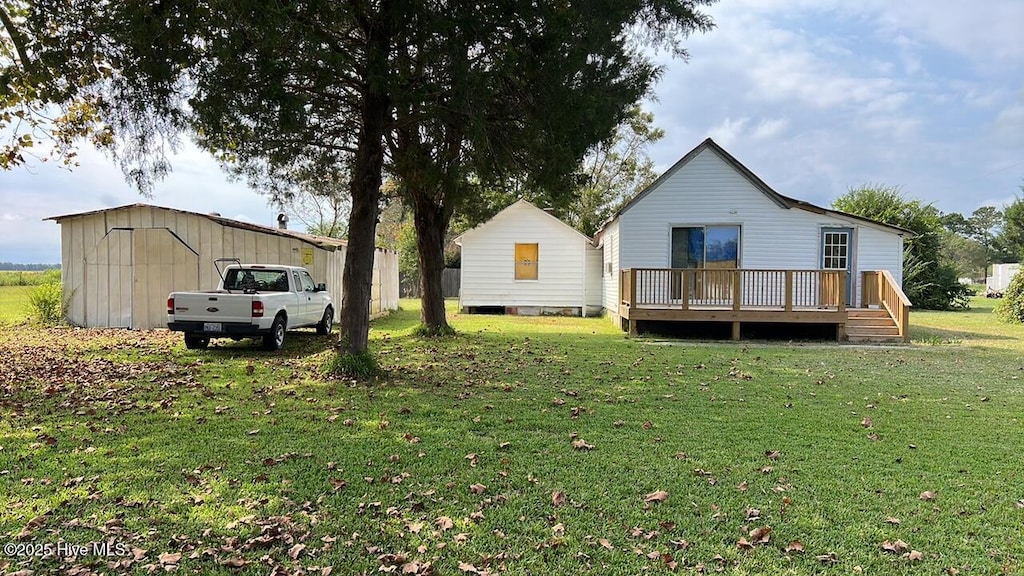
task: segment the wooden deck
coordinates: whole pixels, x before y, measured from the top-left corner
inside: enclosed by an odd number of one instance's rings
[[[814,324],[835,326],[837,340],[846,340],[849,324],[860,322],[859,315],[852,320],[847,307],[847,276],[845,271],[819,270],[687,269],[633,268],[621,270],[619,315],[632,335],[638,331],[638,322],[651,321],[730,323],[733,339],[739,339],[742,323]],[[865,293],[862,302],[887,312],[895,327],[896,335],[873,328],[874,333],[893,339],[905,340],[910,304],[887,272],[869,272],[864,274]],[[871,339],[862,334],[857,332],[859,340]]]

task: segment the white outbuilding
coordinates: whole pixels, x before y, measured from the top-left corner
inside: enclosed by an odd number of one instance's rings
[[[519,200],[500,212],[487,222],[462,234],[455,241],[461,248],[460,308],[466,313],[487,312],[527,315],[555,314],[588,316],[600,314],[602,307],[602,254],[591,244],[591,239],[547,212],[524,200]]]
[[[76,326],[145,329],[166,327],[166,297],[172,291],[215,289],[219,280],[213,261],[220,258],[238,258],[241,262],[305,266],[317,282],[325,282],[339,313],[342,299],[342,276],[345,260],[345,241],[311,235],[286,229],[282,220],[276,228],[225,218],[217,214],[205,214],[145,204],[131,205],[52,217],[61,227],[62,247],[62,286],[68,304],[67,321]],[[398,255],[394,250],[377,249],[374,262],[371,315],[379,315],[398,308]]]

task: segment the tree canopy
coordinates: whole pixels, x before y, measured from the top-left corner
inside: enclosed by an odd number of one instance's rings
[[[899,187],[880,185],[867,185],[851,189],[847,193],[834,201],[832,205],[837,210],[870,218],[877,221],[911,230],[915,236],[905,240],[903,289],[916,308],[944,310],[967,307],[967,290],[959,283],[957,271],[950,266],[941,264],[941,236],[943,229],[939,211],[931,205],[916,199],[907,199]]]
[[[3,74],[18,89],[16,99],[1,102],[3,110],[85,106],[98,127],[72,133],[71,139],[96,132],[127,143],[129,174],[140,187],[166,170],[162,144],[183,130],[234,173],[275,196],[286,196],[315,182],[317,174],[333,182],[347,182],[351,204],[341,320],[341,350],[356,355],[367,351],[369,285],[384,171],[394,176],[413,209],[420,263],[428,289],[443,259],[443,237],[452,215],[487,185],[516,178],[532,187],[559,190],[572,180],[581,158],[595,143],[605,141],[660,75],[641,45],[654,46],[685,57],[682,41],[690,32],[708,30],[712,21],[698,9],[715,0],[594,0],[571,4],[520,0],[416,2],[405,0],[304,0],[279,4],[252,0],[197,0],[186,3],[154,3],[143,0],[41,0],[30,2],[7,0],[4,4]],[[443,303],[426,289],[424,317],[429,326],[444,328]],[[65,133],[54,127],[49,133],[59,139]],[[7,156],[19,160],[17,146]]]

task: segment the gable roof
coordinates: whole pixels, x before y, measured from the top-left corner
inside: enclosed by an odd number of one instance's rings
[[[902,235],[911,237],[915,234],[908,229],[883,223],[869,218],[831,209],[823,208],[807,202],[782,195],[776,191],[709,137],[685,155],[651,184],[628,201],[611,217],[602,225],[595,235],[595,243],[602,234],[606,226],[635,205],[700,154],[706,150],[712,151],[741,175],[756,188],[782,209],[799,209],[818,214],[840,216],[890,230]]]
[[[59,224],[62,220],[93,215],[103,213],[139,208],[153,208],[181,214],[203,217],[224,226],[277,236],[293,238],[331,252],[348,245],[345,240],[313,235],[293,230],[284,229],[231,219],[214,214],[207,214],[141,203],[135,203],[121,206],[49,217],[43,220],[53,220]]]
[[[500,211],[487,221],[471,229],[464,232],[452,240],[454,243],[461,246],[463,238],[467,235],[478,231],[484,228],[490,223],[506,212],[518,206],[525,206],[530,208],[550,219],[576,234],[588,243],[592,243],[592,239],[547,211],[538,207],[525,199],[520,199]]]

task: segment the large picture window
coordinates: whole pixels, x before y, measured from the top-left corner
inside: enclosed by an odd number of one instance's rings
[[[538,280],[538,269],[539,247],[538,243],[515,243],[515,280]]]
[[[672,229],[671,268],[693,268],[734,269],[740,267],[738,258],[740,226],[724,226],[678,227]]]

